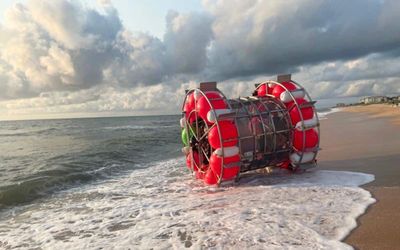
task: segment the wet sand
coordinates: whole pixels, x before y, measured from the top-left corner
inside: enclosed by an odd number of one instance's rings
[[[395,106],[384,104],[375,104],[373,105],[357,106],[347,107],[343,110],[346,112],[358,113],[360,112],[368,114],[370,117],[381,118],[389,118],[394,124],[399,125],[400,125],[400,106]]]
[[[322,150],[319,155],[319,169],[354,171],[375,174],[375,181],[366,185],[365,188],[373,194],[377,202],[367,209],[367,213],[359,218],[359,225],[344,241],[357,249],[400,249],[400,130],[400,109],[385,105],[371,105],[367,106],[346,108],[341,112],[330,114],[326,120],[321,120],[321,146]]]

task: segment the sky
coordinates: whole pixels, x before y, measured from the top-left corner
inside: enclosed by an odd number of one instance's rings
[[[400,1],[394,0],[289,0],[285,1],[275,0],[149,0],[145,1],[111,0],[23,0],[19,1],[1,0],[0,5],[0,120],[97,116],[179,114],[185,89],[195,87],[197,83],[204,81],[219,81],[219,87],[229,97],[245,96],[251,93],[255,83],[276,78],[276,74],[291,73],[296,81],[304,85],[314,99],[359,97],[369,95],[400,95]]]

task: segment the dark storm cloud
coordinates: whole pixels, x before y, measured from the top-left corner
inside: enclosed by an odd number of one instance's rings
[[[314,64],[324,61],[339,60],[346,60],[363,56],[372,53],[385,52],[398,49],[400,45],[400,17],[399,13],[400,2],[395,0],[389,1],[362,0],[350,1],[337,0],[325,1],[313,0],[291,1],[223,1],[207,1],[206,5],[215,18],[213,25],[215,37],[210,55],[211,63],[209,68],[210,74],[222,79],[251,75],[284,72],[304,64]]]

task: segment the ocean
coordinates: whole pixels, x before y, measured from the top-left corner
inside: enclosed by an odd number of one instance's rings
[[[0,121],[0,209],[31,202],[61,190],[102,179],[112,178],[136,169],[145,167],[151,162],[178,156],[180,152],[180,141],[179,116],[146,116],[142,117],[128,117],[73,119],[21,121]]]
[[[369,192],[357,187],[373,180],[373,176],[368,174],[317,170],[298,175],[277,171],[270,175],[250,174],[245,176],[237,183],[219,188],[203,186],[203,182],[195,180],[187,169],[181,151],[179,116],[145,116],[131,117],[96,118],[0,122],[0,249],[114,249],[223,248],[265,248],[276,249],[287,247],[350,249],[348,245],[340,242],[356,224],[355,219],[374,201]]]

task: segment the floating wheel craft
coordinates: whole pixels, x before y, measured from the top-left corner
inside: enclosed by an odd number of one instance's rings
[[[182,130],[182,141],[184,145],[182,150],[186,157],[186,165],[198,179],[202,179],[208,185],[220,184],[223,182],[237,180],[241,173],[267,167],[278,167],[293,170],[305,170],[316,166],[316,156],[319,149],[319,120],[312,100],[303,87],[290,79],[290,75],[278,76],[278,81],[267,81],[257,85],[252,96],[231,99],[227,99],[221,91],[217,89],[215,82],[201,83],[199,88],[187,90],[182,109],[182,117],[180,123]]]

